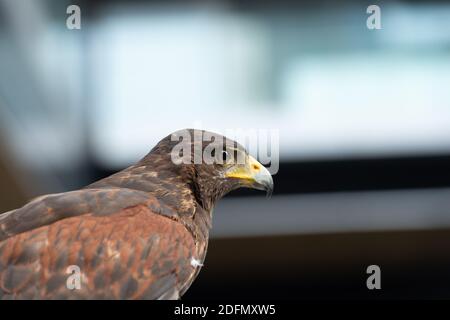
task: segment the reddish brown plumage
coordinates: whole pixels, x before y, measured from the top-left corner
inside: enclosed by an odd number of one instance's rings
[[[195,241],[191,233],[182,223],[178,223],[171,218],[153,212],[146,205],[142,204],[122,210],[116,214],[98,217],[90,213],[81,216],[64,219],[47,226],[43,226],[10,238],[0,243],[0,266],[6,266],[1,269],[0,286],[0,297],[5,298],[45,299],[88,298],[115,299],[142,299],[175,298],[186,289],[198,267],[193,267],[190,262],[193,256],[203,262],[206,247]],[[78,265],[82,273],[81,290],[68,290],[66,283],[68,278],[67,269],[71,265]],[[158,279],[165,282],[165,287],[157,291]],[[21,279],[15,280],[18,275]]]

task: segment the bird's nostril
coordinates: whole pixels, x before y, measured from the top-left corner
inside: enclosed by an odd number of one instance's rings
[[[258,171],[260,169],[258,165],[254,164],[253,167],[254,170]]]

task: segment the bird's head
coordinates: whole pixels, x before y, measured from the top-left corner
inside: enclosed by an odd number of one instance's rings
[[[189,129],[183,129],[175,132],[161,140],[149,154],[147,160],[166,164],[168,171],[173,171],[190,185],[196,196],[206,209],[210,209],[218,199],[233,190],[241,187],[265,190],[268,196],[273,192],[273,181],[271,175],[267,169],[246,151],[242,145],[221,135],[203,130]],[[158,160],[164,158],[164,161]]]

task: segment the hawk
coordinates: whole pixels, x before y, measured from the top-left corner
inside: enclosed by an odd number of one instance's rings
[[[0,299],[178,299],[185,293],[199,273],[206,255],[214,205],[222,197],[230,191],[242,187],[253,188],[273,192],[273,182],[269,171],[256,160],[239,144],[220,135],[201,130],[185,129],[176,132],[161,140],[147,155],[134,165],[76,191],[40,196],[22,207],[0,215]],[[220,148],[211,148],[208,139],[194,139],[198,135],[215,136],[215,142],[221,141]],[[190,137],[179,158],[180,137]],[[208,153],[213,161],[194,161],[200,155]]]

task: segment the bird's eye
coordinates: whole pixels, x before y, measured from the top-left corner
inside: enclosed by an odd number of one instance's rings
[[[227,151],[225,150],[223,150],[222,153],[222,159],[224,163],[227,162],[228,158],[229,160],[229,155]]]

